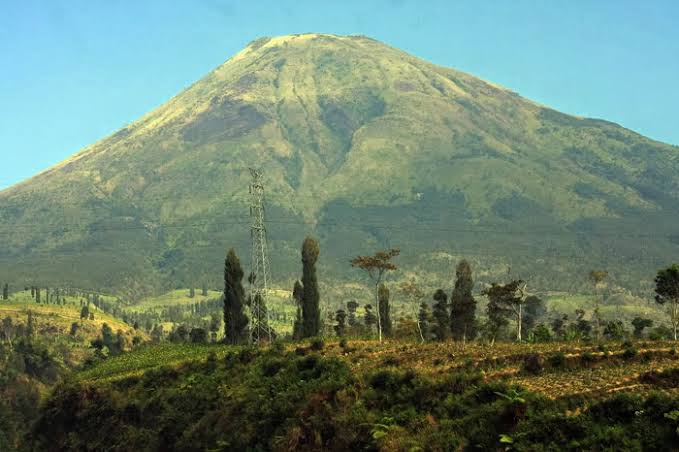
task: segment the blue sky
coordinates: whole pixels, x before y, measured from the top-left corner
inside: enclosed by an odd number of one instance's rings
[[[457,68],[512,89],[524,96],[568,113],[608,119],[658,140],[679,145],[679,1],[553,1],[545,0],[479,1],[341,0],[248,1],[206,0],[177,1],[111,0],[2,0],[0,10],[0,189],[50,166],[153,109],[221,63],[256,37],[307,32],[368,35],[438,64]]]

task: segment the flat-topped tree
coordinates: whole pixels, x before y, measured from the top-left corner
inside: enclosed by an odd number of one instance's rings
[[[677,330],[679,326],[679,265],[674,264],[667,268],[659,270],[655,279],[656,288],[655,289],[656,294],[655,301],[659,304],[663,305],[668,304],[670,319],[673,330],[673,337],[676,342],[677,338]]]
[[[400,249],[392,249],[387,251],[378,251],[372,256],[358,256],[351,261],[352,267],[360,268],[366,272],[375,286],[375,301],[377,306],[379,306],[379,287],[387,271],[397,270],[397,266],[391,262],[391,259],[399,255]],[[382,340],[382,323],[380,313],[378,308],[377,313],[378,336],[380,343]]]

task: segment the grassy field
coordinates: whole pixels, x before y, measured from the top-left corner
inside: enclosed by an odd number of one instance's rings
[[[46,402],[35,431],[40,444],[100,448],[171,450],[370,450],[393,451],[428,450],[653,450],[673,450],[677,440],[675,411],[679,412],[679,358],[672,342],[605,343],[598,346],[574,343],[466,345],[451,342],[422,344],[402,341],[357,340],[316,342],[280,343],[257,349],[243,346],[168,344],[143,347],[124,355],[113,357],[77,373],[63,385],[58,385]]]
[[[65,305],[37,303],[31,298],[30,291],[13,293],[7,301],[0,301],[0,320],[10,316],[14,323],[26,324],[29,311],[32,312],[36,333],[44,336],[52,341],[68,336],[73,323],[78,323],[78,331],[75,337],[74,344],[78,344],[85,348],[89,347],[90,341],[100,336],[103,323],[108,324],[114,332],[121,330],[130,342],[134,336],[140,336],[144,340],[148,340],[148,335],[140,330],[135,331],[132,327],[121,320],[98,309],[90,303],[90,312],[94,314],[94,319],[81,320],[80,315],[81,311],[80,298],[76,297],[65,297]]]
[[[650,371],[659,371],[679,367],[679,356],[675,348],[678,344],[668,341],[635,343],[634,353],[621,343],[605,343],[602,347],[575,343],[520,344],[500,343],[493,346],[477,344],[461,344],[449,342],[420,344],[410,342],[357,340],[349,342],[347,347],[341,347],[338,342],[328,342],[320,353],[324,357],[335,357],[345,361],[356,376],[367,375],[384,368],[412,369],[421,375],[434,377],[468,369],[480,369],[486,381],[501,381],[517,385],[552,398],[579,397],[600,397],[620,391],[645,393],[654,388],[641,381],[642,375]],[[99,383],[118,381],[140,376],[150,370],[166,367],[180,368],[204,360],[213,352],[219,361],[226,355],[243,348],[219,345],[163,344],[141,348],[131,353],[109,359],[77,375],[78,380]],[[527,355],[538,355],[544,369],[536,373],[525,371],[524,365]],[[296,349],[299,345],[287,344],[288,351]],[[302,349],[309,344],[301,344]]]
[[[160,315],[164,327],[168,332],[176,324],[163,317],[163,312],[173,308],[184,308],[189,309],[191,305],[205,301],[216,300],[222,298],[222,292],[210,290],[204,297],[199,289],[192,299],[189,295],[189,289],[179,289],[157,296],[146,298],[135,304],[124,308],[125,313],[154,313]],[[279,289],[272,289],[268,291],[267,305],[271,313],[271,324],[278,334],[284,335],[291,334],[296,310],[290,291]],[[221,314],[221,303],[215,312]],[[209,321],[209,315],[205,315],[202,320]]]

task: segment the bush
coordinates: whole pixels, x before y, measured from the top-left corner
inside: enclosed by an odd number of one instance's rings
[[[623,359],[628,360],[630,360],[634,358],[638,353],[637,349],[633,347],[626,347],[622,355]]]
[[[672,336],[672,331],[664,325],[659,325],[651,330],[648,336],[650,340],[656,341],[665,340],[669,340]]]
[[[588,352],[583,352],[580,358],[581,362],[583,366],[587,367],[595,362],[596,362],[596,358],[592,353]]]
[[[548,357],[548,361],[549,365],[553,368],[557,368],[557,369],[565,367],[566,361],[566,357],[564,353],[562,352],[558,352]]]
[[[523,371],[529,374],[536,375],[542,372],[543,368],[543,359],[540,354],[533,353],[528,355],[524,358],[523,367]]]
[[[315,351],[319,351],[323,350],[324,346],[325,345],[323,340],[319,338],[314,338],[316,339],[313,339],[310,345],[310,348]]]

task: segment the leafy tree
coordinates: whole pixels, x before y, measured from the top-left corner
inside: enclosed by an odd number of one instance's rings
[[[40,288],[36,287],[35,290],[35,299],[36,303],[40,303],[41,301],[41,292]]]
[[[157,324],[153,326],[153,327],[150,334],[153,341],[157,343],[161,341],[163,337],[164,333],[162,324]]]
[[[529,334],[529,338],[531,342],[547,342],[551,340],[552,336],[550,331],[545,325],[540,323],[536,325],[531,329]]]
[[[244,312],[244,289],[242,283],[242,279],[244,275],[240,262],[234,250],[230,248],[225,261],[224,280],[225,284],[224,293],[224,314],[225,336],[227,343],[232,344],[239,344],[245,342],[247,334],[248,319]]]
[[[350,300],[347,304],[347,312],[348,310],[347,322],[350,328],[354,328],[358,326],[358,320],[356,315],[359,305],[355,300]]]
[[[181,324],[175,328],[170,334],[168,338],[171,342],[176,342],[174,343],[182,342],[186,342],[189,335],[189,331],[185,324]]]
[[[6,301],[9,297],[9,287],[7,283],[5,283],[3,287],[2,294],[2,299]]]
[[[101,330],[101,337],[93,341],[92,342],[92,346],[97,349],[101,351],[106,347],[111,355],[119,354],[122,350],[120,342],[118,338],[114,334],[112,329],[107,323],[103,323]]]
[[[432,322],[433,316],[431,310],[426,302],[421,302],[418,314],[418,322],[420,330],[421,337],[424,339],[429,339],[430,333],[430,326]]]
[[[89,308],[87,305],[83,305],[82,309],[81,307],[80,319],[83,320],[87,320],[89,317],[90,313]]]
[[[346,312],[342,309],[336,310],[335,319],[336,323],[333,328],[335,333],[338,337],[344,337],[346,332]]]
[[[303,272],[302,283],[303,294],[302,301],[302,331],[305,338],[318,336],[321,328],[320,309],[320,298],[316,270],[315,266],[320,253],[320,249],[317,241],[311,237],[306,237],[303,243],[301,255],[302,255]]]
[[[33,314],[32,310],[29,309],[27,313],[27,319],[26,334],[28,338],[30,338],[34,335],[35,329]]]
[[[373,308],[371,304],[364,305],[364,322],[366,329],[370,332],[372,332],[373,328],[377,323],[377,318],[373,312]]]
[[[216,342],[218,334],[222,326],[222,318],[218,314],[213,312],[210,316],[210,320],[209,329],[212,342]]]
[[[382,332],[385,337],[392,337],[392,326],[390,304],[390,291],[384,284],[380,284],[378,291],[378,299],[379,303],[378,308],[378,319],[381,319]]]
[[[208,337],[207,332],[204,328],[194,327],[196,328],[192,328],[189,334],[190,342],[193,343],[203,344],[207,342]]]
[[[565,330],[568,320],[568,315],[564,314],[559,316],[558,316],[551,321],[550,325],[553,332],[557,339],[562,339],[565,334]]]
[[[202,296],[208,296],[208,287],[207,282],[203,281],[202,286]]]
[[[432,331],[437,341],[444,341],[449,337],[450,325],[450,316],[448,306],[448,302],[446,293],[442,289],[438,289],[433,296],[435,303],[433,307],[433,315],[434,323]]]
[[[476,335],[475,322],[476,301],[472,294],[474,284],[472,276],[471,265],[465,260],[461,260],[456,267],[456,279],[453,291],[451,297],[451,303],[450,326],[453,339],[459,341],[473,340]]]
[[[2,320],[2,334],[3,338],[8,344],[11,350],[12,346],[12,341],[15,334],[16,329],[14,325],[11,317],[7,316]]]
[[[574,323],[570,325],[570,330],[572,334],[574,334],[575,338],[582,338],[580,339],[589,338],[592,328],[591,322],[586,320],[585,317],[586,313],[585,310],[580,309],[576,309],[575,313],[576,315],[576,319]]]
[[[351,261],[352,267],[360,268],[366,272],[375,285],[375,299],[378,306],[377,325],[379,341],[382,342],[383,328],[383,323],[379,306],[379,288],[386,272],[398,269],[390,260],[396,257],[400,254],[400,249],[392,249],[388,251],[378,251],[372,256],[358,256]]]
[[[679,324],[679,265],[674,264],[669,267],[658,271],[655,281],[656,286],[655,291],[656,292],[655,301],[661,305],[669,305],[669,314],[673,332],[673,337],[676,342],[677,338],[677,331]]]
[[[621,320],[614,320],[606,322],[606,324],[603,333],[604,337],[610,340],[622,340],[626,337],[627,333]]]
[[[413,308],[413,316],[416,320],[417,330],[421,341],[425,342],[425,333],[420,322],[420,317],[416,311],[416,310],[422,303],[426,296],[424,292],[415,282],[409,281],[410,282],[405,282],[400,285],[400,291],[409,302],[408,304]]]
[[[489,300],[488,307],[488,319],[493,341],[501,328],[507,324],[506,316],[512,313],[515,317],[517,328],[517,342],[522,340],[523,309],[525,302],[524,294],[526,286],[525,282],[521,280],[515,280],[503,285],[494,283],[491,287],[483,291],[483,294],[487,296]]]
[[[538,296],[528,296],[525,301],[525,305],[523,322],[525,331],[530,333],[538,322],[547,312],[543,301]]]
[[[304,337],[303,324],[302,314],[303,292],[303,288],[300,282],[296,280],[293,289],[293,298],[296,304],[296,316],[295,321],[293,327],[293,340],[299,341]]]
[[[598,342],[601,338],[601,317],[600,308],[601,300],[598,291],[603,282],[606,278],[608,276],[608,272],[601,270],[592,270],[589,274],[589,281],[593,284],[595,295],[595,306],[594,310],[593,315],[595,322],[596,338]]]
[[[652,327],[653,321],[650,319],[637,316],[631,322],[634,329],[633,334],[635,338],[641,338],[643,334],[643,329]]]
[[[189,290],[189,298],[194,298],[195,296],[195,289],[192,285]]]

